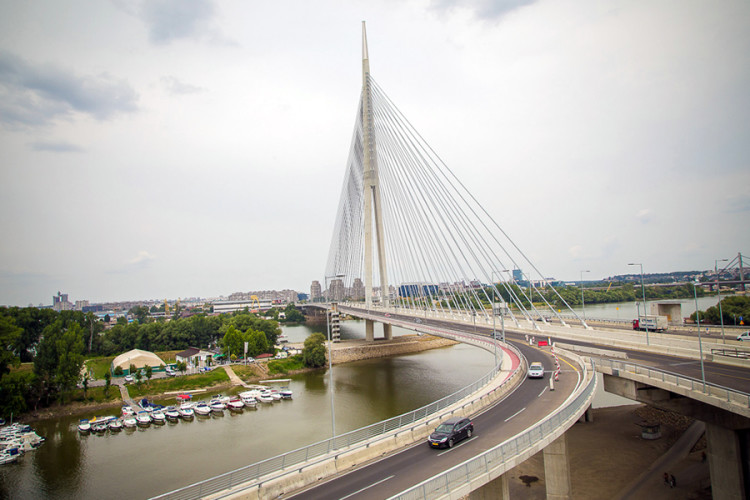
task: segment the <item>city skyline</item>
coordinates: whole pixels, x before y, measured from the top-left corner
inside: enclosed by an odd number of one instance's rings
[[[0,304],[24,306],[48,301],[57,290],[93,302],[136,300],[143,297],[216,296],[246,289],[293,289],[307,293],[313,279],[322,282],[360,89],[361,20],[367,20],[372,75],[471,192],[545,275],[575,282],[584,268],[590,278],[632,273],[629,262],[643,263],[645,273],[714,268],[714,261],[747,251],[750,167],[748,82],[750,77],[748,2],[730,1],[717,6],[694,2],[611,2],[605,7],[593,2],[389,2],[256,5],[163,1],[146,2],[4,3],[0,20],[0,149],[4,245],[0,246]]]

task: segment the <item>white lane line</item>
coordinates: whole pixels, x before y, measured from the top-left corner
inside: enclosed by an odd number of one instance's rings
[[[372,484],[350,494],[340,498],[339,500],[344,500],[351,497],[356,495],[368,489],[378,485],[394,477],[395,477],[395,475],[391,475],[391,476],[385,478]]]
[[[545,388],[539,393],[537,397],[540,397],[546,392],[547,388],[545,385]]]
[[[438,457],[450,452],[456,449],[473,440],[476,439],[477,435],[476,434],[471,437],[455,445],[451,448],[448,448],[444,451],[437,454]]]
[[[513,418],[518,415],[525,410],[525,407],[523,408],[511,416],[506,419],[505,418],[505,422],[507,422]]]

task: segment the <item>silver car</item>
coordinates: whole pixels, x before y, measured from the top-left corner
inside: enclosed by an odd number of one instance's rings
[[[544,378],[544,368],[541,362],[533,362],[529,365],[528,372],[528,378]]]

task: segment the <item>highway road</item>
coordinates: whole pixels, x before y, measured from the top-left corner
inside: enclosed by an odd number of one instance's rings
[[[560,338],[550,335],[551,341],[598,348],[627,353],[629,362],[650,366],[662,370],[701,380],[702,379],[700,361],[672,356],[629,349],[598,345],[594,342],[584,342]],[[750,371],[746,368],[728,365],[715,362],[704,361],[704,371],[707,382],[719,385],[750,394]],[[424,325],[448,328],[488,336],[492,336],[492,328],[471,325],[427,318],[415,318],[407,315],[390,314],[391,318],[413,323],[417,319]],[[526,333],[515,331],[511,328],[506,328],[506,339],[524,342]],[[537,335],[537,339],[546,339],[548,335]],[[498,327],[498,336],[500,332]]]
[[[554,362],[547,349],[541,349],[522,342],[513,342],[530,362],[541,361],[545,367],[545,379],[525,379],[517,389],[493,407],[472,418],[475,430],[473,437],[461,442],[450,449],[435,450],[429,447],[425,440],[399,452],[347,473],[337,475],[322,483],[292,495],[283,496],[280,498],[309,499],[382,499],[398,493],[432,476],[479,454],[522,432],[547,416],[553,408],[559,407],[582,381],[582,374],[578,368],[561,359],[561,375],[554,391],[550,391],[549,378],[555,367]],[[461,367],[447,366],[446,371],[457,370]]]

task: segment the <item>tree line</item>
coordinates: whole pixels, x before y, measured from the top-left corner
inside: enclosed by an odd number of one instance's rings
[[[92,313],[31,308],[0,307],[0,342],[4,348],[0,356],[0,415],[7,416],[48,405],[55,401],[64,402],[66,397],[82,379],[81,370],[85,358],[99,356],[112,356],[134,349],[153,351],[182,350],[192,346],[199,347],[219,346],[228,355],[240,355],[245,340],[251,340],[247,354],[254,356],[266,352],[272,353],[281,331],[277,321],[262,319],[246,311],[216,316],[201,314],[169,321],[147,317],[129,323],[123,318],[119,318],[116,324],[105,331],[105,324]],[[288,322],[290,317],[304,320],[304,316],[290,304],[285,311]],[[33,363],[32,369],[13,369],[22,363]]]

